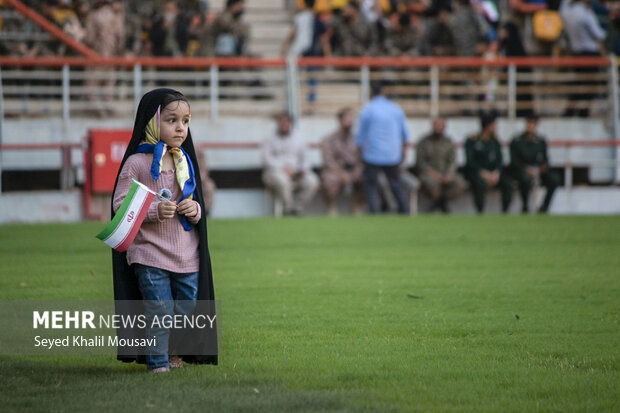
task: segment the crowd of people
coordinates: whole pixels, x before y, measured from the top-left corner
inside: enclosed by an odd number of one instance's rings
[[[620,54],[620,13],[601,0],[290,0],[283,0],[283,7],[288,4],[292,10],[297,10],[290,33],[283,40],[281,55],[306,56],[464,56],[502,55],[506,56],[597,55],[608,53]],[[226,0],[224,10],[212,10],[208,0],[26,0],[26,4],[37,10],[69,35],[98,51],[100,42],[92,42],[95,36],[114,48],[103,48],[117,56],[251,56],[248,45],[251,34],[250,27],[243,19],[247,0]],[[17,41],[11,40],[0,41],[0,53],[26,56],[63,55],[75,53],[60,41]],[[12,31],[11,22],[7,21],[1,29]],[[20,28],[26,32],[34,28]]]
[[[146,1],[130,0],[29,0],[24,2],[55,24],[67,34],[105,57],[157,56],[162,57],[224,56],[242,56],[248,54],[247,46],[249,34],[249,25],[243,21],[245,0],[227,0],[225,9],[216,14],[211,11],[208,0],[152,0]],[[17,41],[11,40],[0,41],[0,53],[23,56],[46,56],[69,55],[77,53],[58,40],[31,40]],[[31,31],[35,28],[12,28],[10,24],[19,24],[18,20],[2,25],[4,31]]]
[[[319,178],[312,170],[308,161],[308,147],[292,126],[293,121],[289,113],[281,113],[276,117],[277,127],[263,144],[263,181],[283,205],[285,214],[300,215],[318,190],[322,189],[324,201],[328,215],[337,214],[337,198],[345,193],[351,197],[351,212],[360,213],[365,203],[370,213],[374,214],[389,210],[390,196],[395,200],[398,213],[407,214],[411,213],[411,193],[420,190],[431,200],[430,210],[449,212],[448,202],[463,193],[469,183],[476,211],[483,214],[485,207],[485,197],[488,189],[497,188],[501,193],[501,208],[504,213],[508,212],[515,187],[520,190],[523,214],[530,211],[530,195],[535,185],[545,186],[546,194],[537,212],[547,213],[554,193],[559,184],[559,176],[550,168],[546,140],[537,132],[538,117],[532,114],[527,117],[525,130],[510,142],[510,163],[505,165],[500,141],[496,133],[497,117],[495,113],[484,113],[480,118],[480,131],[467,137],[464,144],[466,162],[459,175],[456,157],[456,146],[445,133],[446,119],[438,118],[433,120],[431,133],[421,138],[416,147],[416,177],[408,173],[405,166],[406,155],[411,143],[404,113],[400,107],[385,96],[380,85],[374,85],[372,100],[360,111],[354,128],[355,113],[349,108],[344,108],[337,113],[338,128],[321,141],[322,167]]]
[[[297,0],[299,10],[292,29],[282,48],[282,54],[288,52],[294,55],[327,56],[461,56],[469,57],[489,55],[517,56],[596,55],[620,51],[620,14],[597,0],[331,0]],[[287,47],[292,43],[295,47]]]

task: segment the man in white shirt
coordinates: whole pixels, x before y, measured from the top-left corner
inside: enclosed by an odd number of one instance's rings
[[[289,113],[283,112],[276,116],[277,126],[275,133],[264,141],[262,152],[263,163],[264,167],[263,176],[264,183],[273,190],[276,197],[283,202],[284,213],[290,215],[300,214],[305,206],[311,201],[319,186],[319,179],[311,170],[307,155],[307,145],[292,128],[292,119]],[[296,189],[298,192],[297,197],[293,196]]]
[[[308,52],[312,46],[313,41],[315,16],[313,10],[315,0],[304,0],[305,7],[298,11],[294,18],[294,23],[281,47],[281,55],[284,56],[298,57],[302,56]]]

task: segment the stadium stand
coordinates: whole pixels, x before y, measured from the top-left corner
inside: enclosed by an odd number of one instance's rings
[[[383,81],[390,96],[406,110],[414,140],[428,130],[428,118],[438,115],[449,117],[450,134],[458,142],[475,129],[479,112],[493,110],[500,115],[500,136],[505,142],[521,128],[522,116],[533,111],[543,116],[542,129],[550,141],[552,165],[562,173],[565,189],[582,184],[606,184],[618,182],[619,91],[618,60],[614,55],[594,57],[533,57],[516,56],[436,57],[432,56],[366,57],[303,57],[295,61],[277,57],[284,37],[290,28],[293,9],[284,7],[281,0],[247,1],[245,20],[250,26],[249,58],[182,57],[150,58],[139,53],[108,59],[86,58],[90,52],[53,35],[12,6],[18,0],[4,0],[1,10],[3,55],[0,59],[2,130],[0,142],[3,187],[5,191],[32,189],[80,189],[86,180],[82,139],[91,128],[117,129],[129,127],[138,100],[145,91],[160,85],[182,90],[191,100],[198,147],[207,151],[212,173],[220,188],[234,190],[261,190],[257,147],[271,124],[269,117],[276,111],[287,109],[293,113],[304,136],[316,148],[317,140],[332,129],[334,112],[345,106],[358,109],[368,100],[371,81]],[[103,80],[110,72],[94,69],[113,68],[114,83],[106,88],[92,86],[86,80],[99,76]],[[570,118],[562,118],[574,102],[589,109],[588,118],[578,118],[580,111],[574,111]],[[44,53],[25,53],[19,44],[37,44],[47,42],[57,45],[41,47]],[[213,19],[224,9],[225,0],[212,0],[207,14]],[[317,150],[312,153],[313,168],[321,166]],[[51,23],[54,14],[47,11]]]

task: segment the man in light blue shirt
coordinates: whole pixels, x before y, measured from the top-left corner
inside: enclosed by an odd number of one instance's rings
[[[590,0],[578,0],[571,2],[568,0],[564,0],[560,9],[560,13],[565,25],[565,30],[568,40],[570,50],[573,55],[580,56],[601,56],[602,44],[606,37],[606,33],[601,27],[594,12],[590,6]]]
[[[380,85],[373,85],[373,98],[362,110],[359,116],[355,143],[360,148],[364,165],[363,181],[370,212],[374,214],[381,212],[378,178],[379,171],[383,171],[387,178],[398,205],[398,213],[409,214],[409,204],[401,183],[399,165],[403,160],[409,140],[406,124],[406,118],[402,109],[396,104],[387,99],[384,95]]]

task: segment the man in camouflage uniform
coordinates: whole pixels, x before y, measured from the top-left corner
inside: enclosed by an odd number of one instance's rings
[[[364,201],[364,195],[362,181],[363,166],[352,133],[352,128],[354,117],[352,109],[346,108],[339,111],[337,116],[339,124],[338,130],[322,139],[321,147],[323,164],[321,175],[323,186],[323,193],[328,215],[337,215],[336,199],[344,188],[351,188],[353,192],[353,199],[352,212],[359,212]]]
[[[100,0],[97,8],[88,14],[85,27],[86,31],[85,43],[103,58],[123,56],[125,51],[124,13],[115,9],[112,4],[120,1]],[[112,111],[111,102],[114,96],[114,86],[116,82],[116,69],[110,66],[89,68],[86,72],[86,84],[89,89],[88,100],[94,103],[94,108],[102,118],[106,116]],[[101,93],[101,99],[107,103],[103,104],[96,94]]]
[[[450,138],[445,135],[445,120],[442,118],[437,118],[433,120],[432,129],[432,133],[422,139],[417,146],[416,153],[416,162],[422,187],[431,198],[433,202],[432,209],[438,208],[443,212],[448,212],[447,201],[461,194],[466,186],[464,179],[457,173],[456,152],[455,147]]]
[[[419,54],[418,45],[418,37],[415,29],[411,24],[411,19],[408,13],[400,13],[398,19],[397,24],[387,31],[386,39],[385,54],[392,57],[409,56],[415,56]]]
[[[539,180],[546,189],[546,194],[543,202],[538,211],[546,214],[550,205],[555,190],[559,184],[559,178],[556,173],[550,170],[547,152],[547,145],[545,139],[536,132],[538,124],[538,116],[531,114],[526,120],[526,130],[512,140],[510,145],[511,165],[511,171],[514,178],[518,182],[522,200],[522,213],[529,213],[529,194],[535,182]]]
[[[378,34],[375,26],[368,22],[360,12],[359,5],[355,2],[350,2],[343,7],[341,17],[337,18],[332,18],[325,33],[321,36],[321,42],[325,56],[371,56],[377,54],[378,40]],[[334,50],[332,50],[332,41],[333,39]]]
[[[209,50],[203,50],[203,55],[230,56],[247,56],[247,43],[250,37],[250,30],[248,24],[242,21],[242,17],[245,11],[245,0],[226,0],[226,10],[214,20],[205,40],[210,44]]]
[[[502,211],[507,212],[512,198],[513,184],[512,180],[507,174],[503,172],[503,160],[502,156],[501,145],[496,136],[496,120],[494,115],[490,114],[486,114],[481,117],[481,127],[482,131],[478,134],[473,134],[468,137],[465,143],[466,165],[466,177],[470,183],[474,198],[475,205],[478,212],[482,213],[484,209],[485,195],[487,188],[492,188],[497,187],[501,190],[502,202]]]

